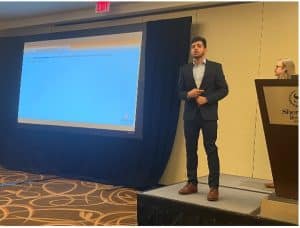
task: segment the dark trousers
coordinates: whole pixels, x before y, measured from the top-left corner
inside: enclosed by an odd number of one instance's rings
[[[186,145],[187,161],[187,174],[189,183],[197,184],[198,182],[197,176],[198,158],[197,152],[198,146],[198,141],[200,130],[201,128],[202,130],[204,146],[206,152],[209,170],[209,174],[208,181],[209,187],[219,187],[219,179],[220,171],[219,164],[218,149],[215,143],[217,138],[217,120],[210,121],[212,120],[203,120],[200,111],[199,111],[195,120],[184,120],[184,132]]]

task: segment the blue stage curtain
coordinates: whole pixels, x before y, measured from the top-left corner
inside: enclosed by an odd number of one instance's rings
[[[1,127],[0,152],[0,164],[8,168],[39,173],[59,175],[64,177],[79,178],[109,184],[140,188],[145,188],[157,185],[169,159],[174,142],[178,119],[180,102],[177,96],[177,86],[179,66],[187,62],[189,49],[191,22],[191,17],[157,21],[146,23],[145,81],[144,85],[143,128],[143,138],[125,138],[76,133],[60,131],[38,130],[27,128],[18,128],[17,123],[17,115],[21,73],[23,42],[32,40],[32,37],[20,37],[0,38],[0,103],[1,107],[0,122]],[[38,35],[44,38],[60,38],[83,33],[88,34],[88,30],[80,31]]]

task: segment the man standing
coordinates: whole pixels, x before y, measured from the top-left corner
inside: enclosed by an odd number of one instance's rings
[[[207,196],[207,200],[212,201],[217,201],[219,196],[218,190],[220,170],[219,165],[218,150],[215,143],[217,138],[218,102],[228,94],[228,87],[223,72],[221,64],[207,60],[205,56],[207,49],[206,39],[199,36],[193,38],[191,42],[191,54],[193,58],[193,63],[184,65],[180,68],[179,85],[179,97],[185,101],[184,114],[183,113],[184,125],[184,131],[186,147],[187,161],[187,170],[188,182],[183,188],[179,190],[179,194],[192,194],[198,191],[197,186],[198,182],[197,175],[198,158],[197,154],[199,133],[202,128],[203,140],[208,162],[209,172],[208,182],[210,190]]]

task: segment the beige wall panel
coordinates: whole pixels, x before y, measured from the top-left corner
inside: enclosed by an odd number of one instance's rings
[[[256,178],[272,180],[272,174],[269,159],[266,143],[261,119],[260,112],[258,105],[257,106],[257,119],[256,124],[255,145],[254,164],[253,177]]]
[[[259,52],[262,4],[256,4],[238,5],[198,10],[196,21],[198,26],[193,33],[205,36],[208,42],[208,59],[214,60],[222,63],[225,75],[228,82],[230,91],[229,96],[220,102],[219,113],[219,130],[218,139],[219,153],[222,173],[232,174],[244,176],[251,176],[253,164],[253,156],[256,97],[253,79],[257,74],[259,62],[258,58]],[[178,126],[177,134],[172,153],[169,163],[161,180],[161,183],[168,184],[171,182],[177,182],[185,179],[185,147],[177,141],[185,142],[181,137],[183,137],[182,126]],[[206,157],[202,143],[202,138],[199,139],[199,164],[198,175],[202,176],[208,173]],[[176,167],[184,167],[180,175],[173,176],[173,170]],[[174,157],[179,154],[179,150],[183,150],[180,154],[180,160]],[[178,125],[182,125],[182,120],[180,120]]]
[[[222,63],[229,87],[229,95],[224,100],[220,102],[219,115],[219,136],[218,141],[221,166],[221,172],[224,173],[245,176],[250,176],[252,171],[253,139],[254,135],[255,113],[255,93],[253,80],[253,76],[257,74],[259,61],[258,57],[259,53],[261,20],[261,4],[247,4],[201,10],[199,10],[198,19],[200,25],[203,29],[201,33],[208,39],[208,58]]]
[[[296,74],[298,67],[298,2],[271,2],[269,3],[264,3],[264,26],[262,40],[262,48],[261,71],[257,78],[274,78],[274,67],[276,64],[277,59],[284,57],[288,57],[295,61],[296,67]],[[262,121],[260,115],[259,108],[256,125],[255,152],[254,162],[255,162],[253,177],[265,179],[272,179],[271,171],[266,143],[263,130]]]
[[[284,57],[289,57],[295,61],[296,65],[296,71],[298,68],[298,2],[265,2],[264,5],[264,26],[262,44],[262,51],[261,72],[260,76],[270,76],[274,75],[274,67],[276,64],[277,59]]]

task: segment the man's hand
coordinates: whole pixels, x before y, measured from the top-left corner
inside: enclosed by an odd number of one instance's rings
[[[195,88],[191,90],[187,93],[187,97],[190,98],[196,98],[201,95],[204,91],[205,90],[200,90],[196,88]]]
[[[208,102],[207,98],[202,96],[198,96],[196,99],[197,104],[200,106],[206,104]]]

